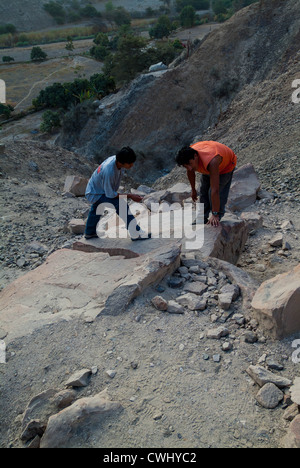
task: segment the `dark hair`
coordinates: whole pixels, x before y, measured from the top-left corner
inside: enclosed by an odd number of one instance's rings
[[[178,153],[176,157],[176,161],[179,167],[180,166],[188,165],[190,160],[194,159],[194,158],[197,153],[197,151],[191,147],[189,146],[185,146],[187,147],[183,147]]]
[[[136,155],[133,149],[129,147],[123,147],[116,155],[116,160],[121,164],[130,164],[135,162],[136,160]]]

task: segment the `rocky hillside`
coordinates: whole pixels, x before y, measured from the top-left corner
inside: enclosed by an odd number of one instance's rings
[[[49,1],[47,0],[15,0],[12,2],[6,2],[4,1],[0,3],[0,24],[14,24],[19,31],[31,31],[38,30],[56,25],[56,23],[52,17],[44,10],[43,5]]]
[[[271,0],[267,2],[260,2],[242,10],[206,38],[188,60],[158,77],[147,75],[138,78],[135,83],[124,89],[114,97],[108,97],[89,120],[83,115],[75,131],[71,132],[68,125],[59,139],[59,143],[68,149],[72,149],[91,158],[97,156],[100,160],[124,144],[132,146],[142,154],[140,168],[136,173],[137,181],[145,180],[145,172],[149,183],[154,181],[164,171],[174,168],[174,155],[178,148],[193,141],[196,135],[201,136],[210,127],[214,127],[223,117],[231,102],[243,102],[245,107],[237,109],[241,118],[239,125],[242,141],[235,147],[236,151],[247,146],[256,135],[257,112],[268,118],[272,118],[272,106],[277,99],[283,99],[288,109],[295,114],[297,110],[291,106],[291,84],[296,74],[297,46],[299,42],[299,17],[297,0]],[[254,106],[253,116],[249,111],[249,105]],[[266,138],[269,130],[269,126],[264,126]],[[283,82],[282,73],[284,73],[284,95],[282,87]],[[246,116],[253,123],[245,122]],[[230,139],[226,138],[226,142],[231,144]],[[224,142],[225,131],[221,138]]]

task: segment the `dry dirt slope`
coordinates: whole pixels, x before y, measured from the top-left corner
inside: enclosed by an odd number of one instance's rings
[[[145,171],[150,182],[155,180],[158,175],[157,163],[169,171],[174,165],[174,155],[181,146],[190,142],[198,135],[205,131],[209,125],[214,125],[228,106],[232,99],[249,86],[259,86],[262,81],[276,79],[288,62],[296,57],[299,40],[299,15],[298,2],[294,0],[271,0],[266,2],[254,4],[240,11],[236,15],[207,37],[189,60],[155,80],[148,79],[143,88],[140,79],[136,83],[136,95],[132,89],[130,94],[110,105],[110,109],[85,121],[81,120],[83,130],[70,133],[69,127],[62,133],[59,143],[69,149],[73,148],[90,157],[96,155],[100,158],[106,156],[125,144],[132,145],[135,149],[144,153],[143,168],[136,175],[145,182]],[[263,108],[267,103],[261,102]]]

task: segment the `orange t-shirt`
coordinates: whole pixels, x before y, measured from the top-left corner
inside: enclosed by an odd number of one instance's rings
[[[228,147],[223,144],[213,141],[202,141],[190,146],[197,151],[199,156],[199,161],[198,172],[205,174],[209,174],[207,167],[215,156],[220,155],[223,159],[219,167],[220,174],[225,174],[233,171],[237,164],[237,157],[233,151]]]

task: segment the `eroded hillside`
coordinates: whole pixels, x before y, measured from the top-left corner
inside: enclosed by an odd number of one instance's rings
[[[267,2],[260,2],[242,10],[206,38],[189,59],[156,79],[150,76],[138,78],[135,84],[117,94],[114,99],[110,97],[102,101],[101,109],[88,119],[82,114],[76,132],[70,133],[69,125],[58,142],[68,149],[74,149],[89,157],[103,158],[125,144],[132,146],[143,155],[136,178],[145,182],[145,173],[148,182],[152,182],[161,174],[161,170],[171,170],[174,166],[174,155],[181,146],[189,143],[198,135],[202,135],[208,128],[216,125],[235,97],[237,102],[256,86],[261,110],[271,105],[267,97],[265,102],[263,82],[276,82],[284,71],[288,88],[297,70],[297,45],[299,41],[299,12],[297,0],[271,0]],[[245,114],[255,122],[256,112],[252,117],[247,108],[239,109],[242,123]],[[278,95],[283,90],[274,88],[274,93]],[[290,107],[290,100],[287,95],[286,105]],[[241,131],[248,130],[248,123],[244,129],[241,123]],[[295,65],[291,71],[289,66]]]

